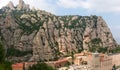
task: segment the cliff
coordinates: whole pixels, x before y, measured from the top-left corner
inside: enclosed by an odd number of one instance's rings
[[[7,49],[15,48],[13,49],[18,50],[21,52],[32,51],[29,53],[30,52],[25,53],[18,57],[15,56],[17,55],[7,55],[9,56],[8,59],[10,59],[12,61],[31,61],[48,60],[52,60],[56,58],[56,57],[60,58],[59,57],[73,53],[75,53],[79,52],[84,49],[85,49],[89,50],[90,48],[96,46],[94,47],[99,48],[95,45],[91,44],[91,41],[96,39],[97,42],[99,38],[99,42],[97,44],[101,43],[100,44],[99,46],[105,48],[103,47],[108,47],[106,48],[111,49],[117,47],[117,44],[112,35],[106,23],[101,16],[94,16],[96,15],[88,16],[71,15],[65,16],[57,16],[47,12],[41,10],[37,10],[33,9],[32,11],[29,7],[30,6],[26,4],[21,0],[19,2],[19,3],[16,8],[11,2],[10,2],[7,6],[0,9],[0,39],[3,43],[6,49],[6,54],[9,50],[8,51]]]

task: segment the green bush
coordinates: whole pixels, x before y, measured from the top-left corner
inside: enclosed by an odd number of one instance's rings
[[[7,61],[5,61],[5,51],[3,46],[0,42],[0,70],[12,70],[11,63]]]
[[[98,52],[103,52],[104,48],[100,48],[102,47],[102,42],[100,38],[95,38],[93,39],[88,43],[89,47],[89,51],[93,52],[100,51]]]
[[[0,70],[12,70],[12,67],[11,64],[12,66],[11,62],[5,61],[4,62],[0,64]]]
[[[120,46],[115,48],[111,50],[110,51],[110,52],[115,53],[120,53]]]
[[[2,63],[4,61],[5,57],[5,51],[3,46],[0,41],[0,63]]]
[[[55,69],[54,68],[50,66],[45,63],[40,63],[36,64],[31,67],[30,66],[28,70],[57,70]]]
[[[99,48],[98,49],[99,54],[100,53],[104,53],[108,51],[108,48],[106,46],[105,48],[101,47]]]
[[[12,56],[18,56],[16,57],[24,56],[28,54],[32,54],[32,51],[21,51],[12,47],[7,49],[7,54],[6,55],[7,57]]]
[[[116,70],[116,65],[114,64],[112,68],[112,70]]]

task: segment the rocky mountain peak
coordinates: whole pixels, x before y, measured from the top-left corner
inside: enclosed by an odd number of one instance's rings
[[[14,53],[15,54],[7,52],[8,58],[8,59],[12,61],[14,62],[15,61],[19,62],[19,61],[23,62],[24,61],[29,61],[50,60],[54,60],[57,58],[64,56],[71,55],[72,53],[76,53],[80,52],[85,49],[86,49],[93,52],[97,51],[100,48],[106,49],[106,47],[110,50],[118,46],[117,45],[117,44],[113,37],[111,32],[106,23],[102,17],[94,15],[90,16],[70,15],[72,16],[58,16],[51,14],[48,12],[40,10],[35,10],[34,8],[30,10],[29,5],[24,2],[23,0],[19,0],[19,3],[15,8],[12,2],[8,2],[10,3],[5,7],[1,9],[0,10],[0,41],[2,41],[4,45],[7,50],[8,51],[12,49],[19,51],[18,53],[14,52]],[[11,11],[10,9],[14,9],[14,8],[16,9]],[[9,58],[10,55],[10,59]]]
[[[19,0],[19,4],[16,6],[15,7],[12,1],[8,1],[10,2],[5,6],[1,8],[3,9],[0,9],[5,12],[9,12],[8,11],[10,12],[12,10],[26,10],[26,11],[30,10],[29,5],[30,4],[24,4],[26,3],[22,0]]]
[[[23,0],[19,0],[19,4],[23,4],[25,2]]]
[[[7,6],[8,7],[12,10],[16,9],[14,7],[14,5],[12,1],[11,1],[10,0]]]
[[[17,6],[17,10],[22,10],[29,9],[29,5],[24,3],[24,1],[23,0],[19,0],[19,4]]]

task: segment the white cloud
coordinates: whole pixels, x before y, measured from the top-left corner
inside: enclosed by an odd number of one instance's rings
[[[6,0],[0,0],[0,8],[1,8],[7,4],[9,2]]]
[[[120,12],[120,0],[60,0],[56,3],[60,6],[66,8],[71,8],[69,9],[76,8],[81,8],[95,11],[100,12],[116,12],[114,13],[118,12],[116,13]]]
[[[63,7],[66,8],[80,8],[78,7],[89,8],[90,7],[89,3],[86,2],[82,0],[59,0],[57,3],[58,5]]]
[[[38,9],[47,10],[45,11],[51,12],[55,14],[56,7],[52,4],[47,2],[49,0],[38,0],[36,1],[32,0],[32,3],[30,5]]]

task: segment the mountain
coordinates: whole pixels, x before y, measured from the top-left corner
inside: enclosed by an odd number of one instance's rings
[[[99,47],[106,48],[106,46],[109,50],[118,46],[111,33],[111,32],[106,23],[101,16],[92,15],[90,16],[69,15],[67,16],[57,16],[42,10],[30,9],[28,4],[25,4],[24,1],[20,0],[19,1],[19,3],[15,8],[12,2],[8,2],[10,3],[6,6],[0,9],[0,39],[4,45],[6,50],[7,58],[8,59],[12,61],[18,62],[21,61],[30,61],[49,60],[53,60],[60,57],[69,55],[72,53],[76,53],[81,51],[85,49],[90,50],[97,49],[94,51],[98,50]]]

